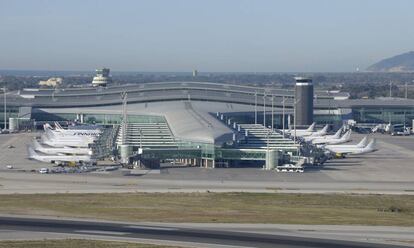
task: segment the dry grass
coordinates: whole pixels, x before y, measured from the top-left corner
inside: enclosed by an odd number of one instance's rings
[[[124,242],[100,241],[96,240],[69,239],[64,239],[60,240],[40,240],[30,241],[32,240],[24,241],[0,241],[0,248],[72,248],[79,247],[102,248],[168,248],[172,248],[172,246],[163,246],[143,244],[132,243]]]
[[[0,213],[21,214],[29,214],[74,217],[84,217],[111,220],[138,221],[171,222],[207,222],[236,223],[273,223],[296,224],[346,224],[379,225],[414,226],[414,196],[402,195],[372,195],[306,194],[228,193],[124,193],[120,194],[62,194],[0,195]]]

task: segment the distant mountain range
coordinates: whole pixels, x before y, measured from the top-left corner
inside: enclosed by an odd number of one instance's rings
[[[384,59],[374,64],[367,68],[367,71],[378,72],[414,72],[414,51],[410,51],[410,52],[405,53],[392,57]]]

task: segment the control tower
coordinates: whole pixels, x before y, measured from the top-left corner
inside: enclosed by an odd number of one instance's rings
[[[93,79],[92,84],[92,86],[96,87],[100,86],[105,87],[112,82],[112,79],[110,75],[109,76],[110,71],[111,70],[107,68],[104,68],[100,69],[96,69],[96,75]]]
[[[295,77],[296,82],[295,87],[295,97],[296,117],[295,115],[296,121],[296,125],[300,127],[303,126],[307,126],[313,123],[313,100],[314,92],[313,83],[311,78],[301,77]]]

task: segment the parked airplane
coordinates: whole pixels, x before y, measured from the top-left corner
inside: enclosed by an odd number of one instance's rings
[[[376,142],[376,140],[374,139],[364,147],[355,147],[357,146],[351,147],[339,147],[331,146],[328,148],[324,147],[327,149],[338,157],[345,157],[345,155],[352,154],[363,154],[373,152],[377,150],[375,146]]]
[[[32,147],[29,146],[28,149],[29,154],[29,158],[32,159],[43,162],[52,163],[54,163],[58,165],[68,163],[87,163],[94,162],[94,160],[88,155],[62,155],[64,154],[56,155],[41,155],[35,152]]]
[[[63,129],[60,125],[59,123],[55,122],[55,129],[52,128],[48,123],[44,124],[44,131],[49,130],[54,133],[56,134],[60,134],[70,136],[78,136],[91,138],[95,139],[100,135],[102,131],[99,129],[85,129],[81,128],[77,129]]]
[[[331,148],[335,149],[336,148],[362,148],[366,146],[367,146],[368,142],[368,138],[366,135],[360,142],[355,145],[356,144],[348,144],[346,145],[342,144],[330,145],[326,145],[323,147],[327,149]]]
[[[299,133],[297,129],[296,132],[296,136],[299,137],[305,138],[306,137],[318,137],[326,135],[328,131],[329,127],[329,125],[325,125],[321,130],[315,131],[308,131],[309,127],[307,130],[299,130]],[[291,130],[290,135],[295,135],[295,131],[293,130]]]
[[[69,133],[57,131],[54,130],[49,127],[45,127],[45,132],[51,139],[51,137],[55,138],[73,140],[87,140],[92,142],[92,141],[96,140],[98,136],[86,135],[74,135],[71,133]]]
[[[328,133],[329,125],[325,125],[321,130],[314,132],[309,136],[317,137],[324,136]],[[306,136],[305,134],[304,136]]]
[[[330,139],[331,138],[335,138],[337,139],[341,137],[342,129],[344,128],[340,128],[335,134],[331,135],[327,135],[320,137],[322,136],[308,136],[304,137],[304,140],[308,142],[311,141],[313,141],[315,139],[326,138]]]
[[[323,144],[332,145],[345,143],[349,141],[350,141],[351,133],[352,131],[350,130],[345,133],[345,134],[338,138],[337,139],[337,134],[329,136],[325,136],[314,139],[311,141],[313,145],[314,144],[318,145]]]
[[[315,127],[316,123],[315,122],[313,123],[306,129],[296,129],[296,136],[309,135],[313,133],[314,131],[315,133]],[[288,134],[293,135],[295,134],[295,130],[291,129],[291,130],[284,131]]]
[[[52,155],[62,154],[79,155],[92,155],[92,152],[90,148],[69,147],[47,147],[43,146],[35,139],[33,139],[33,149],[42,153]]]
[[[79,137],[64,138],[62,137],[56,137],[51,133],[45,132],[41,137],[41,143],[49,146],[56,147],[64,148],[65,147],[81,147],[85,148],[89,147],[89,144],[93,143],[93,141]]]

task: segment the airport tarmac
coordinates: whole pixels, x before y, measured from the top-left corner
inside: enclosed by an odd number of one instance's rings
[[[265,171],[258,168],[221,168],[211,169],[190,167],[182,168],[168,168],[129,175],[128,170],[119,170],[111,172],[71,174],[40,174],[32,171],[44,167],[52,167],[48,164],[27,160],[26,146],[35,134],[11,134],[9,135],[0,135],[0,194],[19,193],[65,193],[69,192],[78,193],[119,192],[203,192],[207,191],[226,192],[232,191],[247,192],[330,193],[376,193],[399,194],[414,194],[414,167],[412,163],[414,159],[414,136],[400,137],[379,134],[369,135],[376,138],[379,150],[374,153],[348,157],[344,159],[336,159],[328,162],[321,168],[310,169],[303,173],[277,173],[273,171]],[[357,134],[353,137],[353,143],[357,143],[364,135]],[[6,169],[7,164],[13,165],[13,169]],[[8,148],[11,144],[16,148]]]
[[[350,156],[344,159],[336,159],[327,162],[321,172],[333,180],[369,181],[373,182],[377,181],[392,182],[405,182],[413,181],[414,169],[414,136],[392,136],[385,134],[372,134],[368,137],[372,138],[375,137],[377,142],[378,151],[373,153]],[[353,140],[351,143],[356,143],[366,135],[356,134],[351,136]]]
[[[0,134],[0,169],[4,169],[6,165],[12,165],[15,169],[36,170],[46,166],[44,165],[50,166],[50,164],[41,163],[37,161],[31,160],[28,159],[28,154],[27,147],[31,142],[32,139],[41,134],[37,133],[19,133],[15,134]]]

